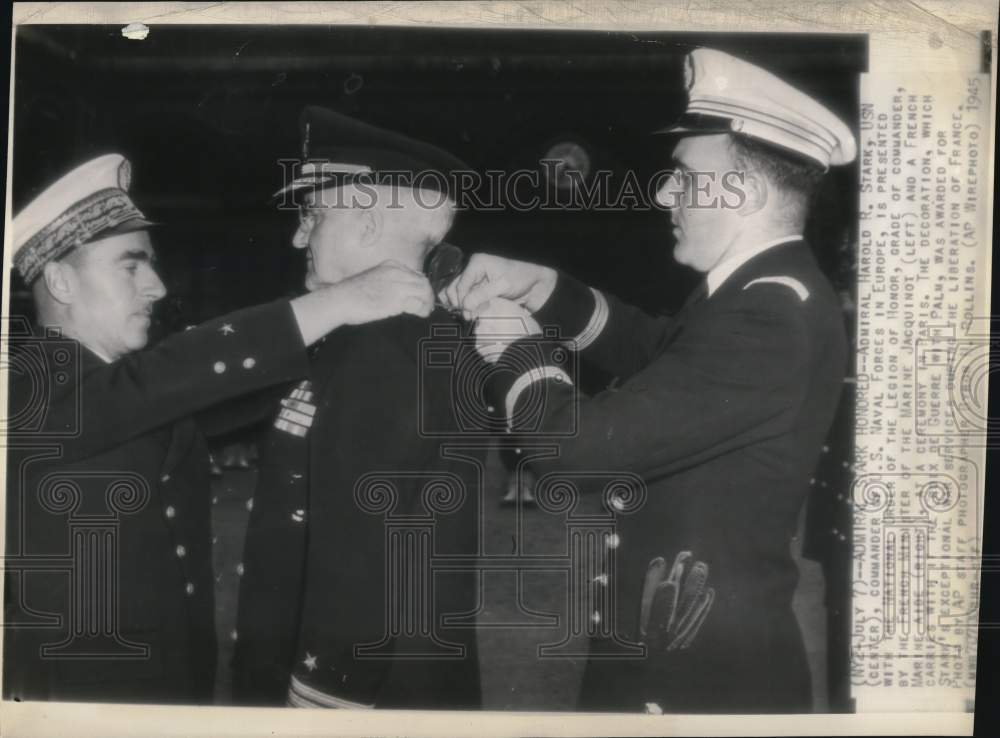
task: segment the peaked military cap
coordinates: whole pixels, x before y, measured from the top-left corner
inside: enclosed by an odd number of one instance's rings
[[[678,124],[657,133],[735,133],[758,139],[816,162],[825,170],[830,166],[847,164],[854,160],[857,150],[854,134],[844,122],[820,102],[766,70],[718,50],[701,48],[691,51],[685,61],[685,81],[689,98],[685,112]]]
[[[291,193],[341,186],[358,181],[406,186],[450,193],[454,186],[454,173],[468,169],[468,165],[453,155],[431,144],[369,124],[335,111],[317,106],[307,106],[299,117],[303,144],[303,161],[294,179],[276,193],[275,197]]]
[[[40,274],[46,263],[60,257],[75,247],[116,234],[145,229],[153,225],[136,206],[128,195],[131,179],[131,165],[123,155],[112,153],[90,160],[61,177],[36,197],[15,216],[12,222],[12,247],[13,263],[26,282],[30,283]]]

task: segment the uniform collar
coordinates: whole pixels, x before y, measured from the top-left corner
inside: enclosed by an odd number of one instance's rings
[[[102,353],[95,348],[86,345],[82,343],[80,345],[95,356],[105,364],[110,364],[114,362]]]
[[[88,356],[105,364],[110,364],[114,362],[97,349],[87,345],[81,341],[73,337],[65,336],[60,333],[56,337],[58,341],[71,341],[75,343],[84,350],[82,356]],[[37,324],[32,325],[32,332],[35,337],[40,338],[50,338],[49,331],[54,328],[59,327]]]
[[[802,240],[802,234],[795,234],[774,239],[743,251],[724,260],[709,271],[706,277],[707,293],[709,297],[738,269],[749,260],[765,251],[782,244]]]

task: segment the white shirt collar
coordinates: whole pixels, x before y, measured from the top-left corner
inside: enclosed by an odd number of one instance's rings
[[[103,361],[104,363],[109,364],[113,363],[113,361],[100,351],[94,347],[83,344],[82,345],[93,354]]]
[[[759,245],[753,248],[742,251],[722,261],[709,271],[706,277],[707,289],[707,295],[710,296],[740,267],[752,258],[767,250],[779,245],[793,241],[802,240],[801,233],[778,238]]]

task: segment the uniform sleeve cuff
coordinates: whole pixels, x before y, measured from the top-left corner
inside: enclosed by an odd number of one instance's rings
[[[501,355],[487,379],[486,394],[495,408],[502,413],[509,429],[513,424],[513,420],[518,414],[518,403],[532,394],[526,391],[537,382],[552,380],[568,387],[573,386],[573,379],[564,367],[539,363],[532,365],[532,358],[542,359],[545,352],[541,350],[546,346],[551,346],[551,339],[533,336],[520,339],[509,345]]]
[[[562,337],[573,350],[583,350],[593,343],[600,335],[607,323],[609,312],[609,306],[607,300],[602,293],[559,271],[555,289],[546,302],[533,316],[542,327],[556,326]]]
[[[548,380],[552,380],[565,386],[572,386],[572,381],[569,375],[563,369],[553,366],[543,366],[528,371],[516,378],[507,393],[504,402],[504,411],[508,428],[513,428],[514,420],[518,413],[518,403],[534,383]]]

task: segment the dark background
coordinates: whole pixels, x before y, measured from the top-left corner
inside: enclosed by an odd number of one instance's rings
[[[478,170],[535,168],[550,143],[577,140],[589,150],[595,168],[611,169],[615,183],[631,168],[642,182],[668,162],[669,144],[649,133],[672,122],[683,109],[682,58],[695,45],[711,45],[757,62],[819,96],[847,120],[857,120],[857,74],[866,68],[866,38],[858,36],[745,35],[453,30],[306,26],[260,27],[154,26],[145,41],[124,39],[119,26],[34,26],[18,28],[16,47],[13,190],[15,212],[62,172],[95,155],[117,150],[133,162],[133,197],[149,216],[165,224],[154,234],[170,292],[158,314],[167,329],[295,290],[301,282],[301,254],[289,248],[295,215],[276,211],[268,197],[283,183],[278,158],[299,156],[298,114],[305,104],[325,105],[446,148]],[[658,211],[589,213],[579,211],[463,213],[449,239],[468,251],[486,250],[549,262],[654,311],[677,307],[696,276],[673,263],[668,215]],[[856,169],[834,169],[820,198],[808,235],[829,274],[845,289],[852,285]]]
[[[311,26],[258,27],[154,26],[145,41],[124,39],[119,26],[34,26],[20,26],[15,39],[13,197],[15,212],[60,175],[93,156],[117,150],[133,161],[133,197],[146,214],[163,224],[154,235],[169,296],[158,305],[157,331],[172,331],[223,312],[298,291],[302,277],[302,254],[288,245],[297,222],[294,213],[278,212],[269,196],[284,183],[278,160],[300,155],[298,116],[305,104],[324,105],[448,149],[477,170],[535,168],[552,142],[572,140],[587,148],[595,169],[611,169],[613,185],[632,170],[641,182],[668,164],[670,144],[649,133],[674,121],[683,109],[682,60],[690,49],[701,44],[728,51],[775,72],[820,99],[849,122],[858,120],[858,74],[867,69],[867,38],[855,35],[701,34],[457,30]],[[510,209],[499,212],[463,212],[448,239],[468,251],[484,250],[552,264],[651,311],[669,311],[680,304],[699,276],[673,262],[669,218],[660,211],[586,212],[517,212]],[[829,709],[850,710],[847,661],[850,620],[847,566],[851,540],[839,543],[829,530],[850,530],[848,506],[834,501],[833,492],[850,484],[841,462],[851,456],[853,413],[848,390],[816,480],[830,482],[810,498],[801,549],[822,567],[806,594],[827,634],[807,637],[810,652],[822,652]],[[858,177],[856,165],[832,169],[819,195],[806,234],[827,274],[844,297],[845,319],[852,329]],[[496,685],[488,703],[498,708],[547,708],[574,697],[550,692],[566,681],[561,674],[537,672],[506,630],[483,630],[484,654],[496,668],[485,680]],[[228,472],[217,484],[216,530],[228,541],[217,562],[220,631],[232,617],[235,588],[230,571],[241,550],[243,497],[252,493],[253,479],[242,472]],[[15,277],[12,314],[30,313],[30,296]],[[513,514],[496,512],[495,544],[506,545]],[[514,606],[513,582],[496,591],[497,612]],[[502,470],[497,464],[496,495],[502,494]],[[542,597],[550,588],[539,585],[527,597]]]

